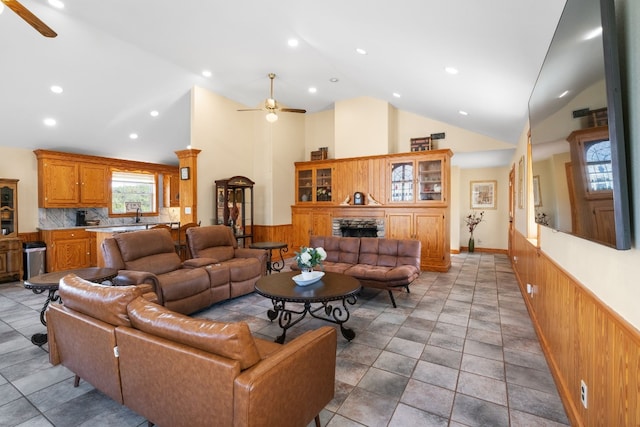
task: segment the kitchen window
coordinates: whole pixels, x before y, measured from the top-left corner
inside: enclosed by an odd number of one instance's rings
[[[111,201],[110,214],[115,215],[137,215],[138,211],[141,214],[157,214],[157,197],[158,179],[157,174],[153,173],[121,171],[113,170],[111,178]]]

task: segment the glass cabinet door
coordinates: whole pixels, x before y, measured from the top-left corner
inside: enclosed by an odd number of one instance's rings
[[[391,163],[391,196],[390,200],[393,202],[414,202],[414,179],[413,175],[414,165],[413,161],[405,162]]]
[[[297,202],[312,202],[314,189],[313,188],[313,169],[307,169],[305,170],[299,170],[297,180],[298,185],[297,190]]]
[[[9,185],[5,186],[3,185],[0,189],[0,216],[2,236],[7,236],[12,235],[17,232],[15,220],[16,220],[16,206],[14,206],[15,200],[15,188]]]
[[[437,160],[419,161],[417,166],[418,170],[417,181],[418,179],[419,192],[417,201],[443,201],[442,195],[443,187],[442,161],[438,159]]]
[[[332,172],[331,168],[325,168],[321,169],[316,169],[316,201],[321,202],[330,202],[332,199]]]

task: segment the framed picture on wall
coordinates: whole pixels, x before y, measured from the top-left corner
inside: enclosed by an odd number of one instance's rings
[[[471,204],[470,202],[471,209],[496,209],[497,205],[497,181],[471,181]]]
[[[541,195],[539,177],[539,175],[535,175],[532,182],[533,186],[533,190],[534,206],[538,207],[542,206]]]

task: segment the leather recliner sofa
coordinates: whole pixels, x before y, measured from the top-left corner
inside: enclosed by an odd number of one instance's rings
[[[158,303],[172,310],[185,314],[193,313],[220,301],[252,292],[254,284],[263,274],[266,268],[266,252],[256,249],[245,249],[241,254],[246,257],[233,268],[231,262],[222,265],[215,259],[182,261],[176,252],[174,242],[169,231],[164,229],[148,230],[116,234],[102,242],[102,250],[106,267],[118,269],[118,275],[114,280],[115,284],[124,285],[148,283],[153,286],[158,298]],[[193,227],[203,229],[210,227]]]
[[[61,364],[76,374],[76,387],[80,377],[116,401],[143,416],[152,424],[164,426],[306,426],[314,417],[319,427],[319,413],[334,397],[336,350],[336,330],[326,326],[308,332],[283,345],[253,337],[246,322],[228,323],[188,317],[142,298],[144,290],[137,286],[107,286],[90,283],[73,275],[67,275],[60,281],[59,294],[63,303],[50,304],[47,316],[50,360],[53,365]]]

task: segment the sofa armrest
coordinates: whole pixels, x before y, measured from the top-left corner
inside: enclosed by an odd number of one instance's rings
[[[186,268],[197,268],[204,267],[208,265],[217,264],[219,263],[219,260],[212,258],[192,258],[194,259],[185,260],[183,263],[183,267]]]
[[[260,420],[263,425],[307,425],[333,399],[335,382],[336,349],[337,341],[335,328],[326,326],[307,332],[287,344],[252,367],[244,371],[234,381],[234,425],[253,425],[252,421]]]
[[[147,294],[151,292],[157,296],[157,301],[152,301],[162,305],[164,300],[159,284],[159,280],[155,274],[148,272],[128,270],[118,270],[118,276],[112,280],[112,283],[117,286],[140,285],[146,285],[145,289],[148,285],[149,288],[144,290],[144,297],[149,300],[153,300]]]

